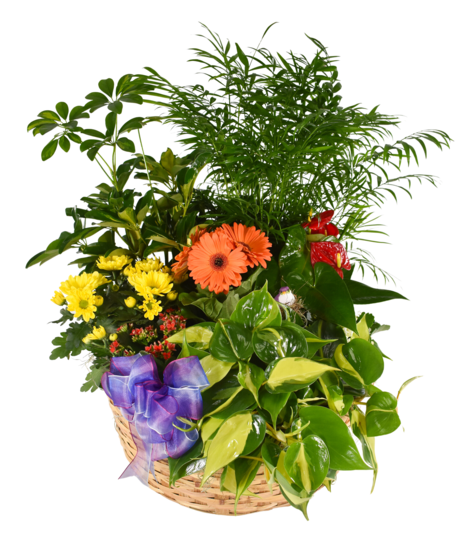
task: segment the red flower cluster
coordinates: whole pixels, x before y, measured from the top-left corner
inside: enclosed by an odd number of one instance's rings
[[[145,350],[155,356],[162,357],[166,360],[171,359],[172,354],[176,349],[176,345],[167,341],[168,337],[186,328],[186,319],[184,316],[176,314],[174,309],[170,308],[165,311],[165,313],[160,313],[159,317],[162,322],[158,329],[163,333],[163,341],[146,346]]]
[[[302,224],[302,227],[310,230],[311,234],[321,234],[327,236],[338,236],[339,232],[338,228],[330,222],[334,215],[334,210],[329,210],[318,214],[314,217],[308,222]]]
[[[161,358],[162,356],[166,360],[170,359],[174,350],[176,349],[176,345],[165,340],[162,342],[154,343],[151,345],[145,347],[145,350],[150,353],[157,357]]]
[[[159,326],[159,330],[164,333],[164,339],[166,339],[169,335],[173,335],[186,327],[186,317],[179,315],[170,313],[168,311],[165,313],[160,313],[159,316],[163,323]]]
[[[151,343],[157,336],[157,332],[153,330],[155,329],[150,325],[143,328],[136,328],[132,329],[131,334],[131,338],[133,342],[138,342],[144,344]]]
[[[114,354],[114,356],[131,356],[135,354],[135,352],[131,349],[126,349],[116,340],[111,343],[110,348],[110,352]]]

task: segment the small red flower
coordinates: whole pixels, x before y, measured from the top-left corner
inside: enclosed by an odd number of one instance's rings
[[[110,347],[110,351],[113,353],[118,350],[119,346],[118,340],[117,342],[115,339],[115,341],[111,343]]]
[[[159,328],[162,332],[163,331],[165,330],[165,325],[160,325]]]
[[[171,356],[171,352],[163,352],[162,354],[165,360],[168,360]]]
[[[312,234],[322,234],[326,236],[337,236],[339,232],[338,228],[330,222],[334,215],[334,210],[329,210],[318,214],[309,221],[309,222],[302,224],[302,228],[308,228]]]
[[[328,264],[335,269],[341,278],[343,278],[343,274],[342,269],[351,270],[351,265],[346,252],[342,244],[331,242],[310,242],[311,256],[311,262],[312,266],[319,262],[323,262]]]

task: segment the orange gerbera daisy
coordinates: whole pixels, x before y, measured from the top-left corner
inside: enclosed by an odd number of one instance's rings
[[[265,268],[267,267],[266,260],[270,261],[272,257],[271,253],[269,249],[272,245],[265,233],[254,227],[247,227],[241,224],[234,223],[232,227],[226,223],[222,227],[229,241],[237,248],[241,247],[247,259],[247,265],[253,267],[259,264]]]
[[[241,283],[241,273],[247,272],[247,258],[241,248],[232,248],[226,236],[215,232],[203,235],[197,243],[193,245],[188,257],[188,267],[191,272],[190,274],[194,281],[203,288],[208,287],[209,290],[218,294],[227,290],[231,286],[239,286]]]
[[[177,263],[173,264],[171,268],[174,275],[174,282],[180,282],[187,276],[188,270],[188,257],[193,245],[195,245],[200,239],[207,231],[207,228],[202,228],[198,227],[194,234],[190,235],[191,246],[185,246],[181,252],[174,257]]]

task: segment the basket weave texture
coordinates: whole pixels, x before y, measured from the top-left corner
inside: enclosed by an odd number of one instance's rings
[[[169,499],[184,506],[203,512],[221,515],[234,516],[235,495],[231,493],[220,490],[220,483],[221,471],[215,473],[204,487],[200,488],[201,476],[188,476],[180,479],[176,482],[176,486],[169,487],[169,467],[167,459],[153,462],[157,480],[149,473],[149,488]],[[261,466],[254,480],[248,488],[259,497],[243,496],[239,498],[236,512],[237,516],[289,506],[287,502],[280,492],[279,485],[274,483],[272,493],[266,481],[264,467]],[[110,407],[113,413],[115,421],[115,427],[117,431],[127,459],[131,462],[137,451],[131,435],[128,422],[124,419],[119,410],[110,400]]]

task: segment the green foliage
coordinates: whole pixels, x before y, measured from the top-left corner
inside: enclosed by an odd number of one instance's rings
[[[53,340],[52,360],[76,356],[86,349],[93,357],[82,391],[96,391],[112,356],[156,350],[149,343],[163,343],[164,350],[156,355],[160,374],[170,359],[197,355],[210,383],[202,393],[203,417],[192,425],[201,433],[198,442],[180,459],[169,459],[171,486],[184,476],[203,471],[202,487],[214,473],[222,469],[221,489],[235,493],[237,503],[241,495],[254,496],[249,487],[262,464],[270,486],[277,481],[286,500],[307,517],[308,502],[322,485],[330,491],[338,470],[373,470],[373,488],[378,472],[374,438],[394,432],[400,424],[396,398],[374,385],[383,375],[385,357],[371,336],[390,328],[377,322],[373,314],[356,314],[354,306],[406,298],[395,291],[373,288],[352,279],[353,268],[341,275],[326,262],[311,263],[311,242],[344,242],[352,263],[387,277],[373,262],[370,254],[354,241],[373,240],[372,234],[381,234],[375,213],[388,195],[396,198],[399,191],[409,192],[414,181],[435,183],[432,176],[412,173],[404,167],[418,163],[418,145],[426,156],[428,144],[448,148],[450,136],[438,130],[421,132],[397,141],[391,137],[399,119],[357,105],[343,106],[335,58],[315,39],[308,38],[317,52],[311,60],[300,54],[273,54],[263,46],[248,52],[236,44],[234,48],[207,29],[209,50],[194,48],[194,59],[210,79],[207,86],[175,86],[150,67],[145,74],[102,79],[81,105],[72,108],[60,101],[53,110],[41,111],[28,128],[34,136],[54,133],[41,152],[44,161],[75,144],[106,176],[78,206],[65,209],[74,225],[28,261],[27,267],[45,262],[73,248],[79,255],[72,263],[83,273],[100,272],[99,257],[126,256],[135,264],[155,253],[169,266],[174,264],[176,255],[191,246],[196,229],[237,222],[260,229],[270,238],[272,257],[265,268],[258,264],[243,274],[241,284],[217,295],[195,283],[187,268],[184,277],[175,276],[171,299],[160,296],[164,313],[170,307],[183,318],[182,327],[143,317],[139,307],[144,296],[133,289],[123,269],[102,271],[111,281],[94,292],[101,298],[95,317],[85,323],[64,306],[56,323],[68,328]],[[168,147],[157,157],[145,152],[141,133],[150,123],[171,123],[178,129],[181,146],[175,151]],[[340,238],[310,235],[301,225],[309,220],[308,213],[332,209]],[[122,121],[126,103],[156,106],[160,115],[140,116]],[[289,287],[296,300],[288,306],[274,300],[282,284]],[[99,109],[107,111],[101,128],[82,126]],[[106,330],[102,338],[87,337],[96,327]],[[150,338],[135,332],[149,325]],[[206,170],[204,183],[197,183],[202,168]],[[128,296],[137,302],[128,306]]]

